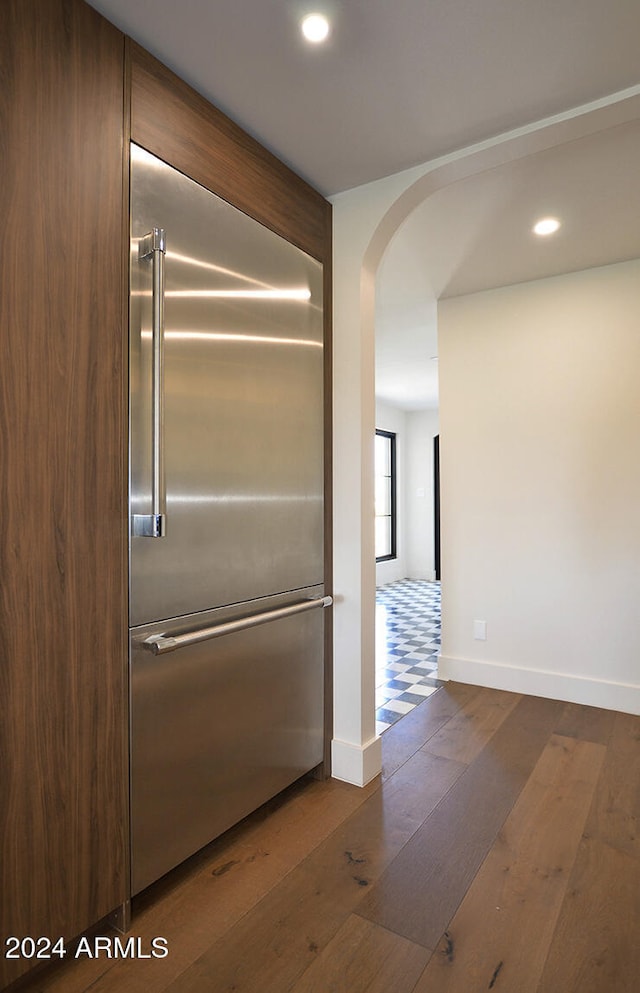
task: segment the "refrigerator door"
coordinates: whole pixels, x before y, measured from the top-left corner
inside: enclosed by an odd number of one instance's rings
[[[164,415],[163,474],[166,485],[166,536],[158,538],[131,536],[131,626],[315,585],[323,582],[323,369],[322,266],[308,255],[142,149],[132,146],[131,203],[131,515],[150,515],[152,507],[152,363],[153,263],[139,245],[155,227],[167,233],[164,260]]]
[[[323,610],[320,604],[303,612],[295,612],[301,601],[322,597],[322,586],[300,592],[141,627],[131,632],[131,706],[132,892],[137,893],[320,762],[323,754]],[[249,621],[275,613],[277,619],[155,656],[148,643],[162,635],[180,635],[248,617]],[[290,616],[278,616],[286,606],[294,606]]]

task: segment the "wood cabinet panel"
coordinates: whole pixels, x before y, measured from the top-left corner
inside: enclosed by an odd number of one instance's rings
[[[3,0],[0,39],[0,135],[3,177],[0,194],[3,229],[0,264],[0,696],[3,705],[0,726],[0,916],[3,950],[5,934],[71,938],[126,900],[127,777],[126,772],[126,441],[123,202],[124,37],[81,0]],[[0,988],[34,963],[7,961],[2,958]]]
[[[327,230],[331,222],[331,206],[322,196],[237,125],[138,45],[131,43],[131,136],[134,141],[287,239],[320,261],[325,261],[327,248]]]

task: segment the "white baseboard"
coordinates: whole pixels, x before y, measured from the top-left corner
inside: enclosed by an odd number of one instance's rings
[[[537,670],[491,662],[451,657],[441,655],[438,659],[438,679],[450,680],[569,702],[640,715],[640,686],[545,670]]]
[[[335,739],[332,742],[332,777],[359,786],[365,786],[381,772],[382,766],[382,760],[381,741],[380,737],[375,737],[365,744],[361,746]]]

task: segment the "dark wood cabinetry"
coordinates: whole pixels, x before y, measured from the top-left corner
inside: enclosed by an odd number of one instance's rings
[[[3,228],[0,243],[0,941],[0,989],[36,963],[3,958],[7,935],[71,939],[107,915],[128,898],[127,563],[127,381],[128,153],[131,124],[133,138],[253,215],[330,266],[330,207],[324,199],[81,0],[2,0],[0,43],[0,199]]]
[[[131,43],[131,136],[134,141],[321,261],[330,263],[330,240],[331,208],[328,202],[272,154],[138,45]]]
[[[0,283],[0,856],[1,987],[35,963],[4,959],[6,935],[73,937],[126,900],[127,802],[126,751],[126,592],[127,588],[125,290],[123,267],[123,119],[124,37],[86,5],[70,0],[3,0],[0,39],[0,141],[2,148]]]

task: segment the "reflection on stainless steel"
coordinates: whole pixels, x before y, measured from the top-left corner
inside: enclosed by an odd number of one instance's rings
[[[309,501],[322,505],[322,498],[315,494],[304,493],[296,494],[276,494],[249,493],[243,494],[234,492],[204,493],[198,493],[191,491],[182,492],[175,489],[173,499],[180,502],[191,503],[221,504],[229,501],[241,504],[252,504],[256,502],[281,504],[286,503],[294,507],[302,501]]]
[[[134,625],[322,582],[323,572],[323,399],[322,268],[315,260],[166,166],[138,173],[134,156],[132,239],[162,223],[172,252],[212,263],[274,287],[306,286],[312,292],[310,301],[232,298],[195,299],[169,296],[175,292],[229,287],[229,277],[165,258],[165,468],[167,504],[172,518],[162,542],[133,539],[131,554],[131,621]],[[140,265],[132,253],[131,422],[131,513],[150,514],[152,318],[150,297],[137,295],[151,291],[147,264]],[[209,495],[208,499],[194,503],[180,498],[186,492]]]
[[[216,264],[177,253],[168,251],[167,256],[171,259],[184,264],[195,266],[199,268],[220,273],[227,276],[231,276],[249,284],[269,288],[269,285],[251,277],[247,273],[237,272]]]
[[[193,299],[207,299],[226,298],[231,299],[238,298],[243,299],[268,300],[266,299],[297,301],[307,302],[311,297],[310,291],[305,288],[281,288],[233,290],[235,289],[207,289],[179,290],[167,291],[165,296],[176,299],[182,298]],[[135,291],[134,296],[153,297],[152,291]]]
[[[165,332],[165,340],[191,341],[231,341],[249,344],[259,343],[313,347],[323,349],[323,343],[316,340],[295,339],[244,333],[209,332],[199,331],[181,331],[175,330]],[[140,338],[152,338],[151,333],[143,331]]]
[[[259,300],[268,299],[299,301],[307,302],[311,296],[309,289],[303,288],[283,288],[281,289],[264,289],[242,290],[223,289],[217,290],[182,290],[168,291],[168,296],[175,298],[232,298],[255,299]]]
[[[323,611],[295,604],[323,597],[323,278],[320,263],[142,150],[132,148],[130,420],[131,426],[131,516],[152,513],[154,469],[153,305],[150,264],[138,259],[137,243],[149,230],[162,225],[172,250],[165,253],[164,468],[168,522],[164,540],[155,543],[133,535],[130,543],[132,880],[135,893],[323,759]],[[177,642],[167,657],[153,656],[143,642],[168,632]],[[187,634],[216,627],[215,639],[200,642]]]
[[[255,278],[244,272],[239,272],[203,259],[195,258],[168,250],[165,253],[166,257],[176,262],[196,267],[200,269],[231,277],[239,280],[247,284],[259,287],[268,290],[277,291],[277,288],[267,283]],[[135,251],[136,247],[139,243],[134,239],[132,239],[132,251]],[[310,299],[310,294],[307,287],[304,291],[306,294],[305,299]]]

